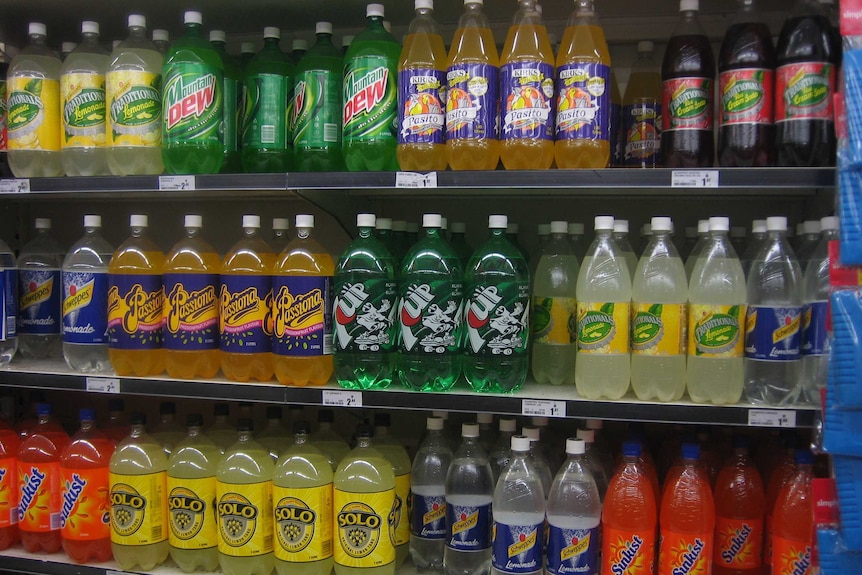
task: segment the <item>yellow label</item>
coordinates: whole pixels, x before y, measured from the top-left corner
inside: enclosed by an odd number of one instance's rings
[[[569,345],[576,342],[577,336],[577,302],[575,298],[534,296],[532,306],[532,321],[534,342],[555,345]]]
[[[60,151],[60,90],[58,81],[34,77],[15,77],[9,79],[7,85],[7,108],[8,150],[27,150]]]
[[[745,304],[732,306],[718,305],[690,304],[689,308],[687,353],[691,356],[718,358],[743,358],[743,333],[747,308]]]
[[[215,509],[213,507],[216,497],[216,477],[194,479],[182,479],[168,476],[167,480],[169,520],[170,524],[169,543],[173,548],[194,550],[217,547],[218,542],[218,532]]]
[[[161,75],[140,71],[112,71],[107,74],[106,81],[107,117],[108,121],[106,139],[108,146],[137,147],[159,147],[161,143]]]
[[[167,540],[168,536],[167,530],[166,479],[166,472],[161,472],[143,475],[126,475],[111,473],[109,477],[110,485],[111,509],[110,517],[111,527],[111,541],[120,545],[135,546],[149,545]]]
[[[633,354],[642,355],[668,356],[685,354],[687,322],[687,304],[665,304],[633,303],[631,311],[631,346]]]
[[[93,73],[64,74],[60,81],[60,89],[62,105],[62,123],[61,144],[63,148],[84,147],[82,148],[104,147],[106,136],[106,99],[105,76]]]
[[[334,494],[335,527],[337,534],[334,552],[335,563],[342,566],[363,568],[378,567],[392,563],[396,557],[390,527],[389,517],[394,505],[395,497],[395,488],[389,490],[372,493],[361,493],[347,492],[335,489]]]
[[[289,488],[273,485],[273,491],[275,532],[278,544],[274,550],[275,557],[283,561],[300,563],[317,561],[329,558],[333,555],[333,492],[332,483],[324,486],[309,488]]]
[[[217,485],[217,505],[219,536],[218,546],[219,552],[229,556],[242,557],[259,556],[273,552],[272,483],[268,481],[254,484],[230,484],[219,481]]]
[[[411,473],[401,475],[397,475],[395,479],[395,499],[390,516],[390,534],[393,539],[393,544],[396,546],[408,544],[410,537],[410,528],[409,515],[407,512],[406,504],[410,497],[411,483]]]
[[[578,352],[583,353],[610,354],[621,354],[629,352],[629,338],[630,302],[577,302],[577,318]]]
[[[82,286],[77,288],[76,292],[63,300],[62,307],[63,317],[72,312],[89,306],[93,298],[95,278]]]

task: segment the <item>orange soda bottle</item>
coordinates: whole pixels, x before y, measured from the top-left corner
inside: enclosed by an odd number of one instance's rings
[[[146,215],[135,214],[130,217],[131,237],[118,247],[109,264],[108,323],[109,347],[109,359],[117,375],[132,375],[144,377],[162,374],[165,365],[162,341],[164,291],[162,281],[164,255],[158,247],[147,235],[148,219]]]
[[[314,221],[314,215],[300,214],[296,216],[296,236],[284,249],[275,265],[273,284],[273,340],[274,368],[277,380],[282,384],[300,386],[326,384],[333,373],[332,346],[331,288],[335,266],[332,258],[317,241],[311,237]]]
[[[18,502],[19,492],[18,487],[17,456],[19,445],[19,437],[16,430],[4,421],[0,421],[0,550],[4,550],[21,541],[18,526]]]
[[[774,514],[778,498],[784,487],[796,474],[795,456],[785,453],[775,466],[770,475],[766,490],[766,527],[765,531],[763,560],[764,566],[764,575],[772,574],[773,558],[773,552]],[[787,438],[786,445],[795,445],[795,440]]]
[[[214,377],[219,370],[218,301],[220,258],[213,247],[201,237],[202,219],[201,215],[186,215],[184,221],[186,236],[173,246],[166,259],[163,277],[165,293],[164,310],[164,342],[166,371],[171,378],[190,379],[197,377],[207,379]]]
[[[796,473],[782,488],[776,501],[773,516],[772,553],[772,575],[812,575],[816,571],[812,563],[812,553],[814,544],[813,501],[811,489],[813,457],[808,450],[799,450],[796,454]]]

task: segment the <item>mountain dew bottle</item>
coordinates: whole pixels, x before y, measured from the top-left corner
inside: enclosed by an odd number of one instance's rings
[[[224,70],[223,85],[223,126],[222,135],[224,158],[221,169],[221,173],[240,173],[242,169],[239,147],[239,120],[242,107],[242,72],[238,62],[226,52],[226,33],[222,30],[211,30],[209,34],[210,42],[221,57]]]

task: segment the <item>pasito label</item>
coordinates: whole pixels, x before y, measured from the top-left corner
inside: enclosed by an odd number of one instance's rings
[[[7,145],[9,150],[27,150],[60,151],[60,81],[35,77],[23,77],[9,77],[7,84]]]
[[[287,113],[287,107],[290,96],[291,77],[275,74],[257,74],[246,77],[245,81],[246,97],[246,110],[243,126],[243,147],[259,149],[287,150],[289,139],[289,117]]]
[[[499,68],[486,64],[464,64],[451,65],[446,76],[448,85],[446,111],[446,139],[498,139],[498,112]]]
[[[720,517],[716,517],[715,548],[713,560],[715,565],[727,570],[751,570],[760,568],[763,545],[764,527],[762,519],[735,519]]]
[[[336,537],[334,560],[337,565],[362,568],[377,567],[390,564],[395,560],[395,552],[389,519],[395,500],[395,488],[383,491],[371,493],[355,493],[334,489],[334,510]]]
[[[713,80],[709,78],[692,77],[668,79],[663,82],[662,97],[662,111],[663,131],[674,130],[711,130],[713,126]]]
[[[96,273],[81,271],[62,271],[63,293],[62,311],[63,323],[63,341],[67,343],[82,344],[108,344],[107,327],[108,273]]]
[[[61,472],[62,491],[61,526],[61,534],[64,539],[87,541],[103,540],[110,538],[110,514],[111,504],[109,474],[107,467],[91,469],[73,469],[62,467]]]
[[[783,307],[749,306],[746,319],[745,358],[774,361],[795,360],[800,359],[801,325],[802,311],[800,307]]]
[[[682,355],[686,354],[687,304],[663,304],[633,303],[631,311],[631,346],[633,354],[663,356]]]
[[[828,302],[824,301],[816,301],[804,305],[802,313],[802,326],[801,351],[802,355],[825,355],[828,350],[827,344],[828,336],[827,328]]]
[[[579,63],[566,64],[557,70],[556,140],[610,140],[610,116],[612,112],[610,102],[610,69],[607,65],[583,62]]]
[[[289,488],[273,485],[274,516],[277,544],[274,548],[275,557],[283,561],[299,563],[317,561],[333,557],[333,486],[329,485],[309,488]]]
[[[125,147],[160,147],[162,138],[161,133],[162,128],[161,75],[142,71],[113,71],[106,74],[107,116],[108,121],[106,142],[108,146]]]
[[[712,557],[711,541],[713,533],[703,536],[678,534],[674,533],[662,532],[659,554],[659,571],[663,573],[671,573],[679,575],[709,575],[711,571],[710,561]]]
[[[410,535],[420,539],[439,540],[446,539],[447,533],[446,513],[447,509],[444,490],[440,489],[435,493],[430,492],[434,489],[423,486],[419,488],[423,493],[419,493],[415,487],[411,492],[410,519]]]
[[[347,281],[339,277],[335,284],[335,295],[333,303],[334,327],[334,342],[338,351],[355,352],[376,352],[387,353],[394,349],[397,338],[396,312],[397,308],[397,281],[385,279],[372,279],[359,282]]]
[[[218,305],[217,294],[219,279],[217,274],[165,273],[163,277],[165,294],[164,307],[164,320],[165,324],[163,345],[165,349],[186,351],[197,350],[210,350],[218,348]]]
[[[652,101],[626,105],[622,107],[622,121],[625,141],[624,154],[625,165],[639,167],[645,163],[650,164],[660,163],[661,117],[661,102]]]
[[[654,572],[656,544],[654,529],[648,533],[634,533],[604,525],[602,539],[602,573],[610,573],[614,575],[647,575]]]
[[[343,86],[343,137],[345,141],[380,140],[390,140],[395,138],[398,113],[397,108],[396,78],[395,73],[396,63],[382,56],[376,55],[355,57],[345,62]]]
[[[630,304],[626,302],[578,302],[577,307],[578,353],[613,354],[629,353],[629,338]]]
[[[398,144],[444,144],[446,85],[443,71],[429,68],[412,68],[398,72],[398,81],[399,131]]]
[[[726,126],[740,124],[764,124],[771,125],[773,121],[773,100],[774,74],[772,70],[756,68],[747,68],[724,71],[719,74],[720,113],[720,126]]]
[[[341,76],[328,70],[306,70],[297,76],[294,88],[291,123],[291,133],[294,146],[298,148],[340,148],[342,136],[341,119]]]
[[[60,84],[62,103],[62,112],[63,132],[61,136],[61,148],[74,148],[105,147],[106,107],[106,84],[104,75],[91,73],[71,73],[61,75]]]
[[[553,575],[570,575],[599,573],[600,567],[598,563],[598,555],[600,543],[599,526],[585,529],[566,528],[555,526],[551,524],[549,528],[547,548],[547,571]]]
[[[318,356],[331,354],[332,331],[331,300],[331,286],[332,278],[328,276],[274,276],[273,281],[273,353],[285,356]]]
[[[166,472],[162,472],[140,475],[129,475],[110,473],[111,521],[111,543],[129,546],[144,546],[168,540],[168,528],[167,505],[165,499],[167,495]]]
[[[776,93],[775,104],[775,122],[818,119],[831,121],[833,117],[833,98],[835,83],[835,69],[832,64],[825,62],[803,62],[781,66],[776,69],[775,89]]]
[[[273,520],[272,483],[268,481],[251,484],[230,484],[217,481],[217,520],[219,531],[218,549],[220,553],[234,557],[251,557],[264,555],[273,552]]]
[[[222,144],[221,128],[223,120],[223,71],[201,63],[184,62],[175,64],[168,69],[164,77],[163,102],[163,132],[166,143],[194,142],[201,144]]]
[[[61,528],[62,493],[61,486],[61,474],[59,462],[43,463],[30,463],[18,461],[18,481],[19,491],[18,506],[19,528],[24,531],[39,532],[57,531]]]
[[[19,288],[18,292],[19,298],[18,333],[23,334],[60,334],[62,322],[61,301],[62,283],[59,269],[41,269],[37,270],[23,268],[18,271]]]
[[[17,458],[14,456],[0,458],[0,528],[4,528],[18,523],[19,517],[18,501],[19,497],[17,462]]]
[[[11,268],[0,270],[0,341],[5,341],[10,338],[16,337],[17,331],[18,297],[17,299],[17,269]]]
[[[519,355],[526,353],[529,330],[529,314],[530,300],[528,282],[510,281],[491,285],[478,285],[468,286],[466,293],[466,301],[467,345],[465,350],[468,355],[480,356]]]
[[[517,62],[503,65],[500,70],[501,83],[502,127],[502,139],[507,140],[530,139],[553,140],[554,132],[554,69],[552,65],[541,61]]]
[[[218,545],[218,530],[215,510],[213,506],[216,500],[216,477],[185,479],[167,476],[169,526],[170,524],[169,542],[171,547],[179,549],[193,550],[213,548]]]
[[[475,506],[456,505],[447,501],[446,513],[447,521],[447,527],[446,546],[452,549],[460,551],[478,551],[490,548],[492,540],[492,532],[491,503]]]
[[[403,282],[402,290],[399,298],[399,312],[400,334],[399,349],[402,353],[415,354],[458,354],[461,341],[462,324],[464,300],[462,283],[443,280],[424,283]]]
[[[272,312],[272,276],[238,275],[226,275],[222,274],[219,302],[219,328],[220,340],[219,349],[224,352],[245,354],[270,353],[272,346],[271,342],[273,329]]]
[[[161,347],[162,339],[164,292],[161,275],[139,275],[109,274],[108,311],[108,330],[110,347],[114,349],[157,349]]]
[[[775,575],[814,575],[815,571],[812,560],[812,547],[810,543],[797,541],[774,535],[772,540],[773,542],[772,557],[772,573]]]
[[[530,573],[542,570],[543,558],[544,522],[533,525],[511,525],[495,522],[493,527],[492,566],[499,571],[506,573]]]
[[[577,337],[577,303],[576,298],[532,296],[532,330],[534,343],[539,343],[553,345],[570,345],[576,343]]]
[[[722,305],[690,304],[689,309],[687,355],[702,357],[723,358],[738,358],[743,356],[743,348],[742,329],[745,325],[746,305],[726,306]]]

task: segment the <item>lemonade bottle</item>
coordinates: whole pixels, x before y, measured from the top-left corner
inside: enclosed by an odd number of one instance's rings
[[[395,501],[390,519],[390,527],[393,533],[396,556],[395,563],[396,569],[402,564],[409,554],[410,525],[410,516],[408,510],[408,503],[410,499],[412,464],[409,455],[401,442],[390,433],[391,419],[389,413],[377,413],[374,417],[375,428],[374,433],[375,447],[392,466],[395,476]]]
[[[604,33],[598,21],[593,0],[575,0],[575,9],[570,18],[564,34],[557,60],[557,92],[555,152],[557,168],[576,168],[599,169],[609,166],[611,149],[617,143],[611,140],[610,128],[611,120],[611,90],[610,55]]]
[[[322,385],[328,382],[333,370],[332,355],[331,288],[335,265],[333,259],[311,235],[314,224],[314,216],[300,213],[296,218],[296,238],[286,246],[274,268],[273,287],[273,364],[276,377],[281,384],[298,386]]]
[[[135,375],[141,377],[157,375],[164,371],[165,363],[162,336],[164,292],[162,281],[164,255],[155,243],[147,236],[148,219],[146,215],[135,214],[130,216],[131,237],[118,247],[109,264],[108,318],[109,358],[117,375]]]
[[[318,429],[312,436],[313,445],[320,450],[327,458],[334,472],[340,463],[349,452],[350,448],[342,436],[333,428],[334,418],[334,411],[327,409],[322,409],[318,411]]]
[[[152,430],[150,434],[152,438],[162,445],[167,457],[170,457],[176,445],[184,439],[186,435],[186,431],[176,422],[176,404],[171,401],[165,401],[160,403],[159,408],[159,423]]]
[[[214,248],[201,237],[202,219],[201,215],[186,215],[184,220],[186,237],[175,244],[167,256],[164,268],[164,348],[166,372],[170,377],[180,379],[213,378],[219,370],[218,333],[218,306],[217,295],[219,284],[220,259]]]
[[[219,299],[219,324],[221,369],[227,379],[236,381],[247,382],[251,379],[268,382],[273,376],[271,345],[272,323],[271,315],[273,254],[270,248],[259,236],[260,217],[255,215],[245,215],[242,220],[243,236],[229,251],[222,262],[220,278],[221,284]]]
[[[518,0],[519,9],[509,30],[501,56],[500,76],[501,158],[505,169],[549,169],[554,161],[554,57],[548,36],[535,0]]]
[[[222,453],[236,440],[236,432],[235,425],[231,424],[229,420],[230,410],[230,404],[226,403],[215,403],[213,406],[213,422],[206,428],[205,433],[219,448]]]
[[[624,163],[626,167],[645,168],[653,168],[661,165],[661,148],[660,143],[662,90],[661,77],[657,66],[652,57],[654,46],[652,41],[640,41],[637,46],[638,58],[632,67],[632,71],[627,85],[623,101],[622,122],[624,145]]]
[[[266,425],[256,436],[256,440],[267,450],[274,462],[277,461],[281,453],[291,441],[291,437],[281,423],[282,415],[282,407],[274,405],[269,405],[266,409]]]

